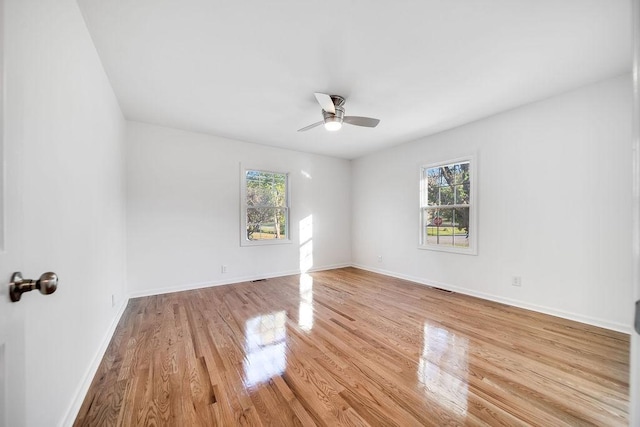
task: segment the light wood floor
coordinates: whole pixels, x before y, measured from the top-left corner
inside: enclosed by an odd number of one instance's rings
[[[148,425],[195,426],[272,425],[397,425],[469,425],[610,426],[627,424],[629,339],[627,335],[354,269],[349,268],[130,300],[78,416],[75,426]]]

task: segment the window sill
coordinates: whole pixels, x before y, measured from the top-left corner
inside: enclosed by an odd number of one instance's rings
[[[241,247],[259,246],[282,245],[291,244],[293,240],[289,239],[276,239],[254,240],[246,240],[242,239],[240,243]]]
[[[454,254],[470,255],[477,256],[477,249],[472,247],[461,249],[462,248],[446,247],[438,247],[431,245],[418,245],[418,249],[424,250],[428,250],[437,252],[456,253]]]

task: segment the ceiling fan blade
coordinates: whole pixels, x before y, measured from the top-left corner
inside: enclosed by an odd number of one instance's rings
[[[323,124],[324,122],[325,121],[320,121],[318,122],[317,122],[302,128],[297,131],[300,132],[306,131],[313,128]]]
[[[318,102],[324,111],[334,114],[336,113],[335,106],[332,99],[331,99],[330,95],[329,95],[322,93],[314,93],[315,96]]]
[[[343,118],[343,122],[348,124],[366,127],[371,127],[371,128],[375,127],[379,124],[380,120],[374,118],[355,116],[346,116]]]

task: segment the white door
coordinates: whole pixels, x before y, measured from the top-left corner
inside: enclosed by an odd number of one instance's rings
[[[4,0],[0,0],[0,161],[0,370],[0,426],[4,427],[25,425],[26,412],[25,385],[25,366],[24,362],[25,342],[24,332],[25,308],[24,302],[12,303],[9,298],[8,286],[12,273],[21,269],[22,252],[23,248],[20,187],[21,168],[19,162],[22,161],[20,144],[15,143],[17,128],[8,126],[12,118],[7,116],[5,105],[8,90],[4,86],[4,28],[6,28],[4,18]]]

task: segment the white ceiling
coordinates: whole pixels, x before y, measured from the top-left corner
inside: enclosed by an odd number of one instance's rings
[[[351,158],[428,135],[593,82],[631,71],[630,1],[626,0],[445,0],[382,1],[348,0],[301,1],[131,0],[78,0],[101,59],[127,119],[228,137],[239,140],[340,157]],[[312,94],[316,91],[346,96],[346,114],[381,118],[379,127],[372,129],[345,125],[340,132],[330,133],[320,127],[298,134],[297,129],[322,119],[321,111]]]

